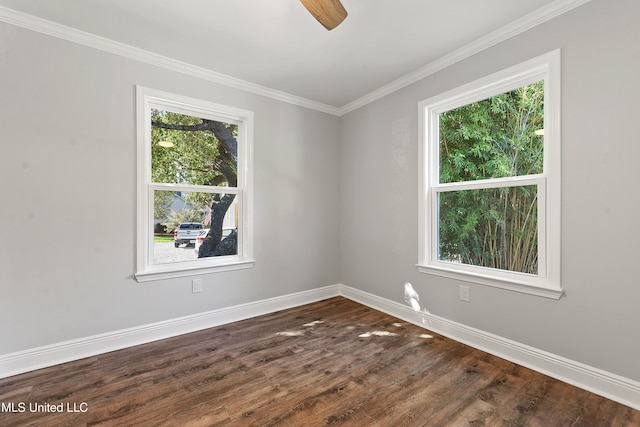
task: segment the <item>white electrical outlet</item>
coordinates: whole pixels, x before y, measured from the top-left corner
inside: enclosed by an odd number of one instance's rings
[[[470,302],[470,289],[468,286],[460,285],[459,288],[459,298],[461,301]]]
[[[202,279],[200,278],[196,279],[192,279],[192,293],[201,293],[202,291]]]

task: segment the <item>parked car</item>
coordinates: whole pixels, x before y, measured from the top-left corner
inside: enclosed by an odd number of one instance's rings
[[[188,245],[186,246],[195,245],[197,237],[203,229],[203,224],[196,222],[186,222],[180,224],[178,228],[174,232],[174,245],[177,249],[182,243]]]
[[[209,229],[203,229],[200,233],[196,238],[195,247],[194,245],[194,250],[196,254],[199,254],[199,250],[202,243],[206,237],[209,231]],[[231,228],[224,228],[222,231],[222,240],[226,237],[231,234],[231,232],[235,229]]]
[[[209,231],[209,229],[208,228],[200,231],[199,235],[196,238],[194,249],[195,253],[197,254],[199,253],[199,249],[202,243],[206,237]]]

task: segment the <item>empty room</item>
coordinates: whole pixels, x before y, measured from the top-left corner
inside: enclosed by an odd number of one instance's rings
[[[0,0],[0,213],[5,239],[0,255],[0,426],[324,426],[640,426],[640,280],[636,269],[640,255],[640,140],[636,126],[640,112],[640,3],[636,0],[187,0],[176,2],[145,0]]]

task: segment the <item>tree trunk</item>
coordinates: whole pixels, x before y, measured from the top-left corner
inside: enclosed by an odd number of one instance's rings
[[[223,222],[226,212],[233,202],[235,198],[235,194],[227,194],[218,200],[214,199],[211,208],[211,224],[210,229],[201,246],[198,253],[198,258],[226,255],[232,255],[237,254],[237,238],[235,239],[236,245],[232,248],[229,247],[232,241],[227,242],[231,235],[222,240]],[[235,229],[232,234],[236,234]]]

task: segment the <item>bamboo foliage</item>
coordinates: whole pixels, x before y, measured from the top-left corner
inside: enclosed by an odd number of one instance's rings
[[[543,127],[543,83],[539,82],[494,97],[449,111],[440,115],[440,183],[449,183],[494,178],[505,178],[538,174],[543,172],[543,137],[535,132]],[[524,273],[536,274],[538,269],[538,206],[537,187],[533,185],[515,185],[466,190],[448,191],[439,193],[439,259]]]

